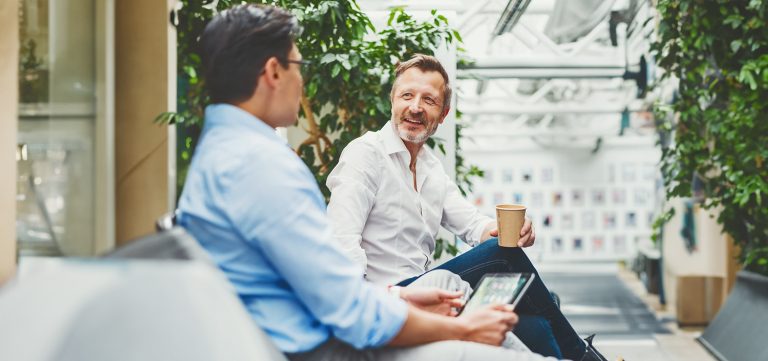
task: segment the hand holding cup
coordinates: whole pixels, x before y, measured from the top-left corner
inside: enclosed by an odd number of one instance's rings
[[[526,207],[521,205],[509,204],[500,204],[496,206],[498,231],[497,231],[499,246],[504,247],[523,247],[532,245],[534,238],[530,221],[525,218]]]

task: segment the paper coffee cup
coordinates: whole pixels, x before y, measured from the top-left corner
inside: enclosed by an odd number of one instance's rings
[[[500,204],[496,206],[496,210],[498,229],[498,242],[500,247],[518,247],[518,242],[520,238],[520,233],[525,221],[525,215],[526,207],[522,205],[508,204]]]

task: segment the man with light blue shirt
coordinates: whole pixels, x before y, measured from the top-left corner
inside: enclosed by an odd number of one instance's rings
[[[280,8],[249,4],[236,6],[217,14],[203,32],[200,42],[206,85],[212,104],[206,108],[204,129],[193,159],[179,203],[178,222],[199,241],[230,280],[253,319],[291,360],[409,360],[438,358],[442,360],[540,360],[542,356],[499,348],[505,334],[517,321],[517,316],[505,305],[492,305],[460,317],[454,317],[461,293],[428,288],[403,288],[399,298],[365,281],[359,268],[335,246],[325,212],[325,203],[309,169],[276,133],[274,128],[291,125],[296,121],[303,84],[299,67],[305,63],[293,41],[300,31],[296,18]]]

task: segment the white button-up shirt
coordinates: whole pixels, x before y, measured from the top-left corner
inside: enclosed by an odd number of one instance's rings
[[[462,196],[457,186],[444,171],[440,162],[428,147],[423,147],[417,155],[416,170],[416,182],[418,191],[414,189],[413,176],[409,168],[410,154],[392,124],[388,122],[380,131],[367,133],[349,144],[343,151],[338,164],[328,177],[327,184],[332,193],[328,211],[335,238],[343,250],[365,269],[367,280],[379,284],[395,284],[407,278],[419,275],[426,271],[433,259],[436,236],[441,225],[471,245],[478,244],[484,232],[495,227],[495,220],[483,215]]]

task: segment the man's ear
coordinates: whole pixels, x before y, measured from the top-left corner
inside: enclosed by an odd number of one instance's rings
[[[440,116],[440,119],[439,124],[442,124],[449,113],[450,111],[450,106],[449,106],[445,108]]]
[[[280,69],[281,65],[276,57],[271,57],[265,62],[264,69],[261,75],[262,78],[259,83],[263,83],[272,88],[276,87],[278,82],[282,76]]]

